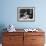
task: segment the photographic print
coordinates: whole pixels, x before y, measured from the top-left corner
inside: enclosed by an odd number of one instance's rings
[[[23,21],[25,22],[28,21],[26,22],[31,21],[35,21],[35,15],[34,11],[35,13],[35,8],[33,7],[18,7],[17,10],[17,19],[18,21],[22,21],[23,23]]]

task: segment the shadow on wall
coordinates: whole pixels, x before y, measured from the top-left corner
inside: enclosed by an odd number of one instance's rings
[[[0,43],[2,43],[2,40],[3,32],[6,32],[6,26],[4,24],[0,24]]]

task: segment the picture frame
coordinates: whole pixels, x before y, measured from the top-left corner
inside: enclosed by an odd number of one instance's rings
[[[18,7],[17,10],[17,20],[21,22],[28,22],[35,21],[35,7]]]

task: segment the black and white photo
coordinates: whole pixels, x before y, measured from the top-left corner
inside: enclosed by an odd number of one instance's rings
[[[18,21],[34,21],[35,17],[34,10],[35,12],[34,7],[18,7],[17,12],[17,17]]]

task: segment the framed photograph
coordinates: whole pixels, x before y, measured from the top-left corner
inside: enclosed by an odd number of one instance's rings
[[[35,8],[33,7],[18,7],[17,10],[17,19],[18,21],[27,22],[25,21],[30,22],[28,21],[32,22],[30,21],[35,21]]]

